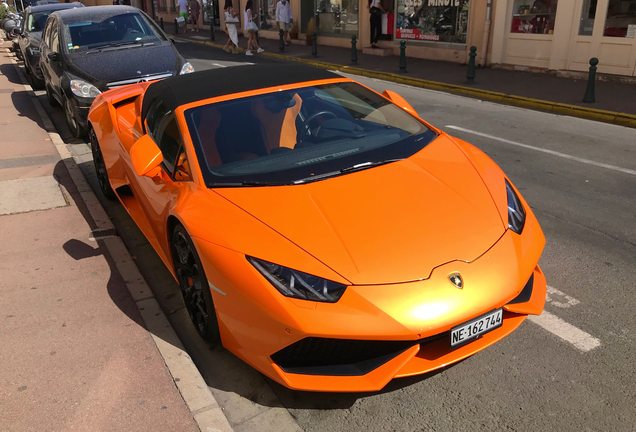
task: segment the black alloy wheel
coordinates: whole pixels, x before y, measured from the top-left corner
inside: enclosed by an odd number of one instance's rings
[[[86,135],[86,131],[79,123],[75,118],[75,115],[72,108],[72,103],[70,98],[64,97],[64,110],[67,124],[71,133],[73,137],[78,139],[82,138]]]
[[[46,96],[50,106],[52,107],[56,107],[59,106],[59,102],[55,98],[52,93],[52,90],[49,88],[51,87],[47,85],[46,88]]]
[[[92,152],[96,175],[99,183],[100,189],[105,197],[110,200],[116,200],[117,197],[109,182],[107,171],[101,150],[101,149],[93,129],[91,129],[89,135],[89,139]]]
[[[217,343],[221,341],[218,323],[210,288],[201,263],[195,248],[187,232],[180,224],[174,228],[171,244],[171,249],[174,267],[178,282],[180,286],[186,308],[190,318],[200,336],[208,341]]]

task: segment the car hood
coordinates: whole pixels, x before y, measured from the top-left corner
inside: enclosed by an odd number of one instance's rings
[[[448,138],[442,135],[418,153],[405,160],[309,184],[292,186],[216,189],[217,192],[309,253],[355,285],[387,284],[427,279],[435,267],[456,260],[471,262],[489,249],[505,233],[506,227],[485,184],[465,154]],[[294,263],[276,263],[292,267]]]
[[[100,52],[89,52],[71,55],[71,61],[68,66],[69,72],[82,78],[88,79],[101,90],[106,90],[106,83],[142,77],[149,75],[164,73],[172,73],[176,75],[180,66],[180,60],[170,44],[163,45],[140,47],[131,47],[122,49],[108,50]]]

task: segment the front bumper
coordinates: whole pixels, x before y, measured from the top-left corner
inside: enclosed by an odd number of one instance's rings
[[[381,390],[392,378],[422,374],[459,361],[491,345],[514,331],[529,315],[542,313],[546,295],[546,279],[537,264],[545,243],[543,234],[534,216],[529,212],[522,236],[508,230],[490,249],[471,263],[456,261],[441,265],[434,269],[429,279],[407,283],[377,286],[350,286],[338,302],[332,304],[295,300],[284,297],[246,260],[244,255],[194,238],[208,278],[215,288],[212,292],[218,315],[223,343],[226,348],[255,368],[281,384],[296,390],[341,392]],[[504,309],[502,326],[461,347],[451,348],[449,332],[451,328],[500,307]],[[446,278],[452,272],[460,272],[464,280],[464,289],[456,289]]]
[[[75,120],[82,126],[82,128],[86,129],[88,125],[88,114],[91,106],[94,99],[78,98],[73,95],[73,96],[68,99],[71,105],[73,112]]]

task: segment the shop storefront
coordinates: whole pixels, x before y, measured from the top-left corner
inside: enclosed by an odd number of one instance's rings
[[[430,41],[466,44],[469,16],[470,0],[397,0],[396,31],[394,36],[398,39],[421,41]]]
[[[499,0],[493,35],[492,63],[497,64],[523,66],[554,70],[588,71],[590,58],[595,57],[599,59],[598,72],[603,73],[632,76],[636,76],[636,0],[508,0]]]
[[[421,58],[466,63],[470,46],[475,44],[481,50],[484,33],[487,0],[381,0],[384,8],[389,13],[382,14],[382,32],[376,53],[387,53],[399,56],[399,45],[402,40],[407,41],[407,56]],[[358,49],[370,48],[370,13],[368,9],[368,0],[290,0],[293,18],[296,24],[291,32],[292,39],[296,39],[295,43],[305,43],[307,36],[313,30],[318,34],[318,44],[345,47],[351,47],[351,36],[356,36]],[[278,39],[278,31],[275,15],[277,0],[253,0],[261,37]],[[242,17],[246,0],[234,0],[234,5]],[[220,26],[223,28],[223,15]]]

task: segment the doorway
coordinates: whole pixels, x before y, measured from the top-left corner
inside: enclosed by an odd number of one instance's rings
[[[579,20],[572,27],[572,43],[569,54],[568,69],[583,71],[589,71],[589,60],[594,57],[599,58],[598,72],[619,75],[636,76],[636,0],[576,0],[575,19]]]

